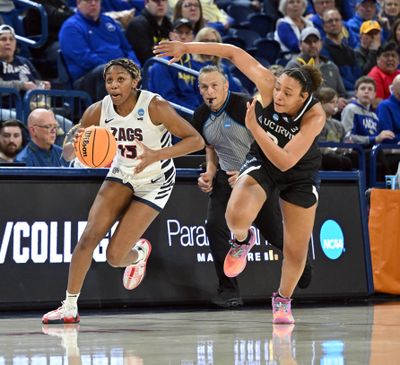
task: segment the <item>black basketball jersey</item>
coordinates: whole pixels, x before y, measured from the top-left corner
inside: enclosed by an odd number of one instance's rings
[[[305,113],[313,107],[319,101],[311,95],[305,102],[298,114],[294,117],[290,117],[284,114],[276,112],[272,101],[266,108],[256,111],[257,118],[260,125],[267,134],[276,144],[282,148],[299,132],[302,119]],[[270,162],[256,142],[252,146],[250,153],[256,156],[261,157],[271,173],[278,177],[283,174],[287,177],[291,176],[300,172],[307,174],[313,174],[319,170],[321,162],[321,155],[320,150],[317,144],[317,137],[316,137],[306,154],[299,160],[297,164],[287,171],[283,172],[276,167],[272,162]]]

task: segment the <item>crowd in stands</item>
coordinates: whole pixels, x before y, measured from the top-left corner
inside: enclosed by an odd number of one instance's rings
[[[11,87],[23,94],[32,89],[57,87],[60,59],[65,68],[73,89],[87,92],[94,102],[100,100],[106,95],[103,78],[103,66],[112,59],[123,57],[131,59],[148,72],[147,83],[142,87],[158,93],[169,101],[194,111],[202,102],[196,76],[164,64],[149,61],[153,56],[153,46],[164,39],[186,41],[239,43],[265,65],[275,70],[309,64],[319,68],[325,81],[317,94],[327,115],[326,127],[321,134],[321,141],[362,144],[367,152],[376,143],[398,144],[400,140],[400,15],[400,0],[231,0],[57,0],[36,0],[47,14],[48,38],[39,48],[31,47],[22,41],[17,43],[18,37],[36,37],[40,32],[42,19],[36,9],[26,8],[9,0],[0,0],[0,88]],[[227,77],[230,90],[253,94],[254,88],[229,62],[214,57],[186,55],[179,64],[195,71],[213,63],[223,69]],[[30,135],[16,143],[9,141],[20,129],[15,113],[1,113],[2,120],[13,119],[12,124],[1,129],[0,142],[0,158],[6,162],[30,140],[40,127],[33,127],[26,115],[21,124],[27,126]],[[345,170],[356,167],[346,150],[324,148],[323,168]],[[247,16],[246,21],[238,17],[241,8],[241,14],[266,14],[274,30],[264,36],[252,29]],[[281,51],[274,61],[259,55],[268,53],[268,45],[277,44]],[[400,159],[394,154],[391,159],[394,167]],[[13,108],[4,101],[0,105],[2,109]],[[263,45],[267,49],[257,50],[257,44]],[[259,43],[264,38],[270,43]],[[55,123],[60,123],[56,112]]]

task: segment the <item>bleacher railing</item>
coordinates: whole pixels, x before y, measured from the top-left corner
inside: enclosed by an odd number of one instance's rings
[[[92,99],[89,94],[83,91],[75,90],[70,90],[52,89],[48,90],[42,89],[34,89],[26,92],[23,99],[23,116],[25,121],[26,119],[32,109],[39,107],[50,108],[55,112],[63,115],[75,123],[77,123],[88,106],[92,105]]]
[[[23,119],[23,114],[22,101],[20,93],[17,89],[12,88],[8,88],[2,87],[0,90],[0,121],[2,121],[15,118],[22,121]]]
[[[40,34],[36,36],[27,37],[19,35],[16,35],[16,39],[21,42],[31,47],[36,48],[40,47],[47,41],[48,35],[48,19],[47,14],[44,8],[41,4],[32,1],[26,0],[13,0],[15,4],[25,7],[34,9],[39,12],[41,21],[41,27]]]
[[[318,146],[321,148],[332,148],[345,149],[349,151],[349,152],[354,151],[357,153],[358,161],[358,169],[360,176],[360,182],[362,190],[365,191],[367,186],[366,177],[366,162],[365,151],[362,145],[358,144],[350,143],[325,142],[324,142],[318,142]]]
[[[379,156],[379,152],[382,151],[394,150],[394,153],[398,154],[398,161],[400,161],[400,144],[377,144],[372,147],[370,154],[370,168],[369,175],[370,187],[386,188],[385,181],[377,181],[377,168],[378,168],[377,164]]]

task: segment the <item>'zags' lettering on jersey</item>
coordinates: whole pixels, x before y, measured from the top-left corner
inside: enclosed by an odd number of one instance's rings
[[[111,127],[112,134],[113,134],[117,141],[118,142],[127,142],[127,141],[131,142],[135,140],[143,141],[143,132],[141,128],[134,128],[136,129],[130,128],[119,128]]]

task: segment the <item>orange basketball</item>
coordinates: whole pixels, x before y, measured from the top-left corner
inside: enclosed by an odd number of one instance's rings
[[[85,165],[92,168],[101,167],[109,167],[116,153],[117,145],[115,138],[109,130],[98,126],[90,126],[84,130],[74,145],[75,154],[79,161]]]

